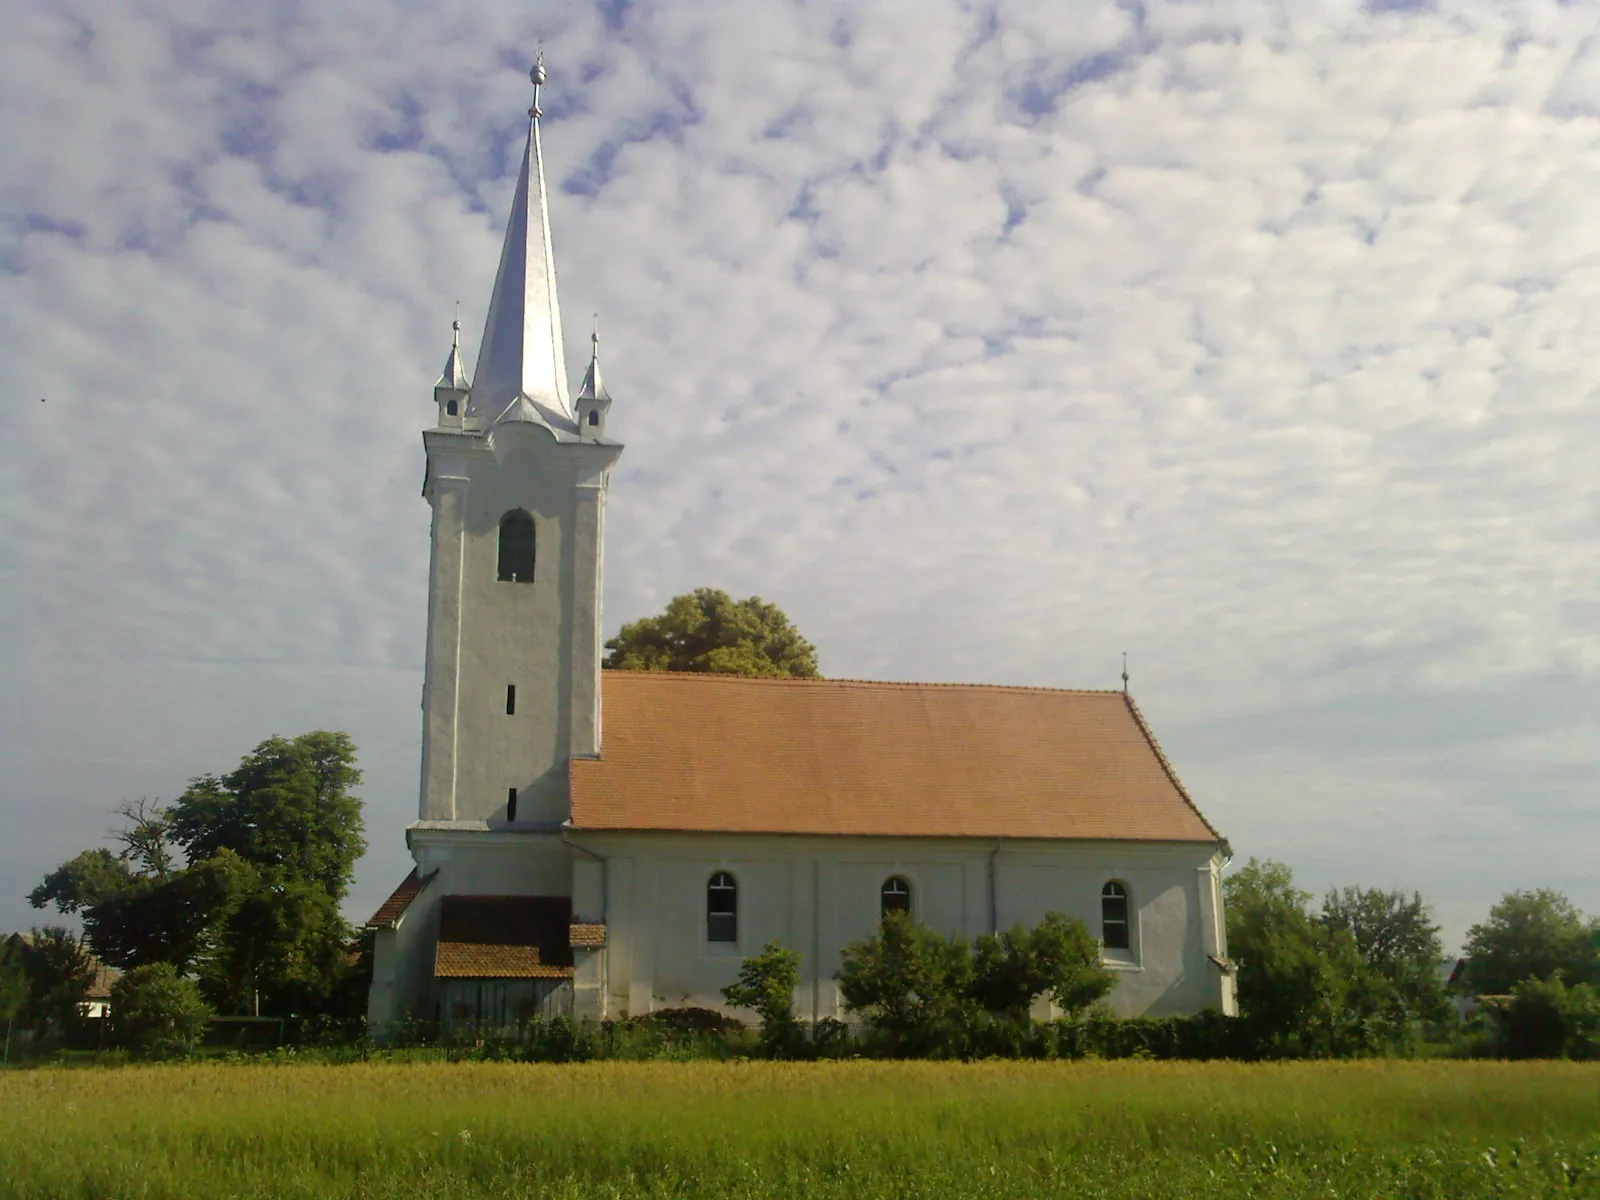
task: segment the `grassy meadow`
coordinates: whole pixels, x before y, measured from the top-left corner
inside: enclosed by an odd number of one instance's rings
[[[623,1197],[1230,1197],[1600,1197],[1600,1067],[1561,1063],[1370,1062],[1263,1065],[1120,1062],[1061,1063],[600,1063],[577,1066],[499,1064],[227,1065],[0,1072],[0,1196],[37,1197]]]

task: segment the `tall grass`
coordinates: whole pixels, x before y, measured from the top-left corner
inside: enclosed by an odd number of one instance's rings
[[[0,1075],[0,1195],[24,1197],[218,1196],[417,1197],[1128,1197],[1600,1197],[1600,1068],[1575,1064],[1401,1063],[1391,1062],[1262,1065],[1150,1063],[602,1063],[571,1067],[513,1064],[157,1067],[104,1071],[41,1070]]]

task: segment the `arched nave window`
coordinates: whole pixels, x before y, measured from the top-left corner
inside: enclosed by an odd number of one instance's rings
[[[1117,881],[1109,881],[1104,886],[1101,894],[1102,916],[1102,943],[1107,950],[1128,950],[1131,945],[1131,930],[1128,892],[1124,884]]]
[[[738,888],[734,877],[727,871],[718,871],[711,875],[707,887],[706,913],[707,941],[714,943],[737,943],[737,920]]]
[[[517,509],[508,512],[501,518],[499,534],[498,578],[502,581],[529,583],[534,581],[535,549],[535,535],[533,518],[525,510]]]
[[[904,912],[910,915],[912,906],[912,891],[909,881],[897,875],[886,880],[882,886],[880,896],[880,915],[885,918],[892,912]]]

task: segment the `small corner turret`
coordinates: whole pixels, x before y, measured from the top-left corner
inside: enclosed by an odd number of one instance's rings
[[[469,389],[460,352],[460,321],[458,316],[453,323],[453,344],[443,371],[434,388],[434,396],[438,409],[438,427],[443,428],[460,429]]]
[[[592,347],[591,360],[578,394],[575,398],[575,409],[581,437],[587,440],[605,440],[606,421],[612,402],[602,378],[598,355],[598,317],[591,337]]]

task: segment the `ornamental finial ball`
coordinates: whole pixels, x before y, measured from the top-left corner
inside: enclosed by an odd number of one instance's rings
[[[534,65],[529,74],[531,82],[536,86],[541,86],[545,84],[547,77],[545,69],[541,61]]]

